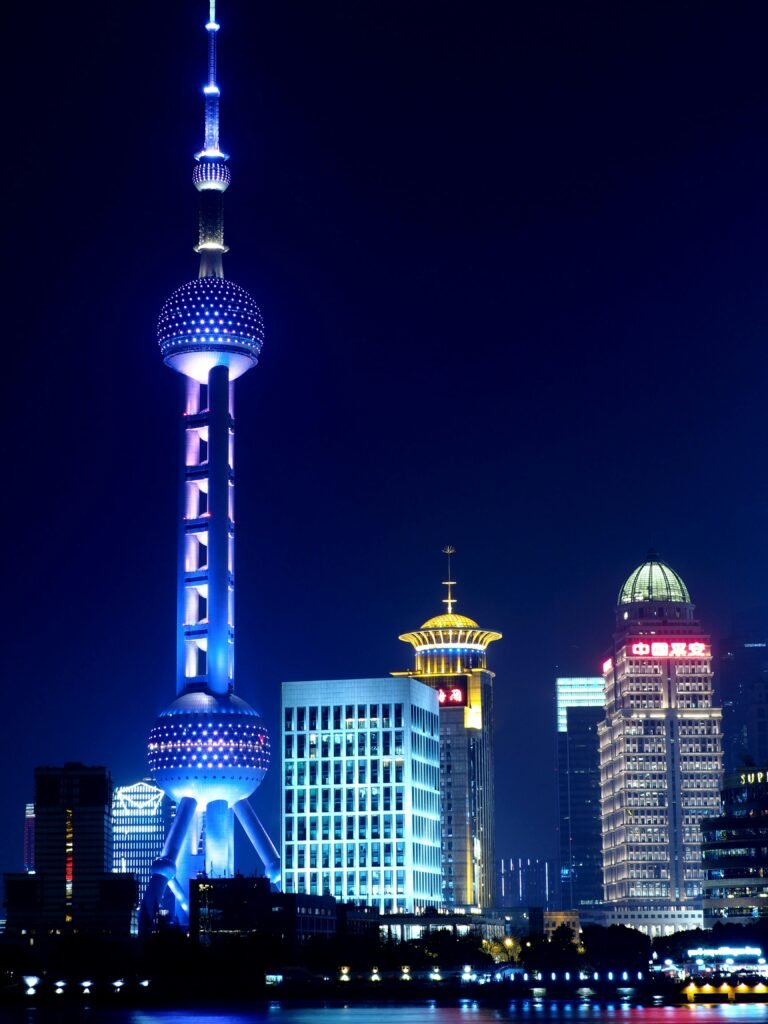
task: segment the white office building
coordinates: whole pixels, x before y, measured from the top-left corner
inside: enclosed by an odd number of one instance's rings
[[[438,694],[433,688],[413,678],[389,678],[288,682],[282,684],[282,849],[283,885],[286,892],[334,895],[337,899],[375,906],[385,913],[417,911],[441,904],[440,777]]]

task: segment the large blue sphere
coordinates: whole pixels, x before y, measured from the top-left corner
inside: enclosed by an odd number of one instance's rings
[[[205,692],[191,692],[183,693],[160,715],[150,733],[148,748],[149,770],[159,786],[176,802],[188,795],[204,805],[215,800],[225,800],[231,805],[249,796],[257,789],[269,766],[270,752],[268,733],[256,711],[234,694],[218,696]]]
[[[232,380],[257,363],[264,339],[263,319],[258,306],[243,288],[224,278],[204,277],[190,282],[177,289],[163,305],[158,321],[157,336],[161,352],[166,363],[186,375],[204,382],[210,369],[216,365],[227,365]]]

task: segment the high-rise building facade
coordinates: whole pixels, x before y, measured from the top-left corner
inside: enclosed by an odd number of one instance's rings
[[[662,930],[690,927],[693,912],[700,908],[703,878],[699,825],[702,818],[718,812],[721,765],[721,709],[713,707],[713,676],[710,638],[700,628],[688,590],[679,575],[652,553],[629,577],[619,593],[613,649],[605,664],[606,718],[599,724],[604,882],[604,896],[613,922],[619,914],[628,924],[642,921],[643,914],[668,922]]]
[[[604,681],[602,677],[572,677],[556,679],[557,727],[557,759],[559,826],[559,895],[562,908],[581,910],[598,907],[603,899],[601,814],[600,809],[600,761],[597,728],[604,715]]]
[[[161,789],[148,779],[133,784],[115,787],[112,798],[112,871],[119,873],[132,873],[137,880],[139,893],[143,894],[149,881],[152,863],[160,857],[173,816],[174,805]]]
[[[176,290],[164,304],[158,320],[158,343],[165,363],[183,377],[184,385],[180,420],[184,446],[179,477],[180,513],[177,579],[177,660],[176,699],[158,718],[148,740],[149,770],[155,782],[178,807],[160,857],[155,860],[142,903],[141,927],[149,930],[169,886],[176,902],[176,917],[182,925],[188,923],[189,879],[202,870],[215,877],[230,877],[234,871],[234,818],[238,817],[272,881],[279,879],[279,858],[248,800],[258,787],[269,765],[269,743],[266,729],[256,711],[235,694],[234,571],[234,413],[235,381],[257,363],[263,340],[263,321],[259,309],[246,290],[224,279],[223,195],[232,180],[227,155],[220,149],[216,3],[210,0],[207,25],[208,57],[203,148],[196,154],[192,180],[199,195],[199,276]],[[205,845],[200,844],[205,821]]]
[[[705,818],[701,823],[703,864],[705,873],[703,906],[705,927],[713,927],[715,923],[749,924],[768,919],[768,767],[749,767],[725,775],[721,795],[722,804],[719,815]]]
[[[552,883],[552,865],[547,859],[533,857],[512,857],[500,860],[499,883],[497,894],[498,905],[503,908],[528,907],[536,907],[546,910],[550,908],[553,896]]]
[[[23,837],[23,855],[24,871],[30,872],[35,869],[35,807],[34,803],[26,803],[25,808],[24,828]]]
[[[717,689],[723,713],[723,750],[725,772],[735,772],[750,766],[768,764],[768,640],[764,636],[730,637],[719,645]]]
[[[77,932],[128,932],[135,891],[135,881],[131,875],[111,873],[112,835],[111,801],[112,791],[110,775],[106,768],[70,763],[60,767],[39,767],[35,771],[35,874],[6,875],[6,897],[9,930],[46,933]]]
[[[450,560],[453,548],[445,549],[449,557],[446,604],[447,612],[429,619],[418,630],[400,635],[400,640],[413,645],[416,666],[410,671],[392,674],[422,680],[437,692],[440,711],[440,765],[443,898],[448,906],[494,907],[496,886],[493,732],[493,672],[488,669],[486,652],[490,643],[501,638],[500,633],[482,628],[472,619],[454,612]]]
[[[384,678],[297,682],[282,684],[282,747],[283,755],[282,852],[284,892],[303,893],[368,904],[388,913],[418,911],[442,903],[441,884],[439,786],[439,726],[437,693],[417,680]]]

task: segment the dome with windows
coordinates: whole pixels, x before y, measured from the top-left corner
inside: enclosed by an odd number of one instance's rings
[[[665,602],[691,604],[691,599],[688,589],[679,575],[652,551],[647,560],[636,568],[627,579],[620,591],[617,604],[624,605],[646,602]]]

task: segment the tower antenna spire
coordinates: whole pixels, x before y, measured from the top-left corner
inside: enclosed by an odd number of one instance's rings
[[[223,212],[222,197],[231,180],[231,173],[226,163],[228,155],[220,149],[220,125],[219,120],[220,90],[217,80],[217,36],[220,26],[216,19],[216,0],[209,0],[209,19],[205,26],[208,38],[208,56],[207,81],[203,89],[205,107],[203,148],[195,154],[196,165],[194,169],[193,182],[200,195],[199,228],[199,239],[195,251],[200,254],[199,277],[223,277],[222,255],[229,250],[224,243]]]
[[[216,5],[215,0],[210,0],[209,7],[209,19],[205,27],[208,34],[208,80],[203,92],[206,98],[205,113],[205,134],[203,155],[213,155],[219,153],[219,101],[220,91],[216,80],[217,76],[217,51],[216,42],[219,25],[216,20]]]
[[[447,556],[448,579],[443,581],[443,585],[447,586],[447,597],[442,601],[447,607],[448,615],[453,613],[453,605],[457,602],[452,596],[452,587],[457,584],[451,579],[451,556],[457,551],[453,546],[448,545],[442,548],[442,553]]]

